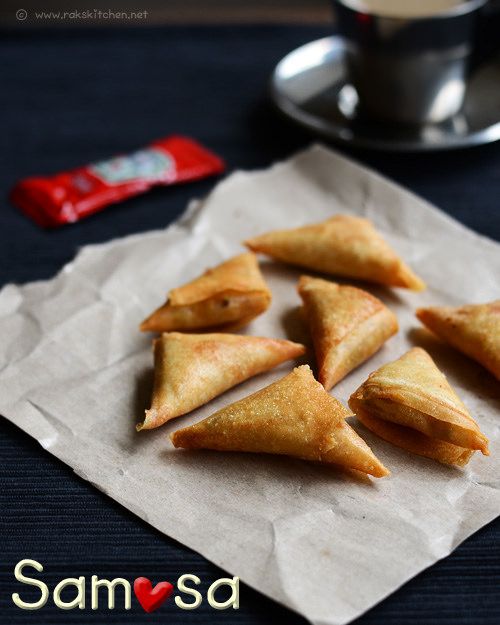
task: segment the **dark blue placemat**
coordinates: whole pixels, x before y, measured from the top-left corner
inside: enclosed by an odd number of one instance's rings
[[[109,209],[82,222],[54,231],[42,231],[7,201],[8,191],[18,179],[29,175],[49,174],[132,149],[173,132],[191,135],[226,158],[228,169],[264,167],[310,144],[314,138],[282,119],[267,100],[267,79],[280,57],[300,45],[330,33],[326,27],[268,26],[190,27],[3,32],[0,47],[2,148],[0,226],[0,284],[49,278],[74,256],[77,247],[167,225],[183,211],[189,199],[207,194],[217,181],[213,179],[157,190]],[[306,621],[243,585],[239,610],[214,611],[204,598],[208,585],[225,574],[201,557],[159,533],[79,478],[22,432],[2,418],[0,445],[2,555],[0,559],[0,623],[207,623],[270,624],[281,620],[296,625]],[[454,554],[417,577],[358,621],[359,625],[384,624],[497,625],[500,621],[499,520],[467,540]],[[496,144],[452,153],[423,155],[392,155],[342,149],[348,154],[412,189],[479,232],[500,240],[500,145]],[[132,581],[138,576],[175,582],[181,574],[192,573],[200,577],[204,600],[198,610],[182,611],[171,602],[148,616],[133,598],[131,611],[124,610],[119,599],[115,610],[91,610],[88,591],[86,610],[62,611],[51,600],[38,611],[23,611],[12,604],[11,593],[20,592],[26,601],[38,598],[39,592],[15,581],[13,569],[22,558],[34,558],[45,567],[38,576],[52,589],[62,578],[97,575],[111,579],[120,576]]]

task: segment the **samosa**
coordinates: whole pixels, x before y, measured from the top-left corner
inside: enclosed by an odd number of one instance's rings
[[[500,299],[490,303],[465,305],[460,307],[442,306],[434,306],[418,309],[415,314],[425,326],[444,341],[481,364],[500,380]]]
[[[256,392],[218,411],[203,421],[172,433],[170,437],[174,446],[190,449],[201,448],[217,450],[279,454],[297,457],[302,459],[329,463],[380,477],[390,474],[388,470],[375,456],[368,446],[344,420],[352,414],[342,404],[330,395],[314,377],[308,365],[302,365],[283,378]]]
[[[404,449],[447,464],[466,465],[476,449],[489,456],[487,438],[480,431],[476,423],[427,352],[416,346],[396,361],[386,364],[373,373],[350,398],[349,406],[364,425],[386,440]]]
[[[328,391],[351,371],[369,358],[393,335],[399,330],[396,315],[378,299],[366,291],[350,286],[341,286],[333,282],[303,275],[299,282],[298,291],[303,301],[303,308],[313,341],[318,367],[318,379]]]
[[[220,331],[234,330],[245,325],[268,308],[271,301],[271,293],[263,278],[255,253],[243,253],[226,261],[214,268],[208,270],[202,275],[181,287],[171,290],[165,303],[140,324],[140,330],[160,332],[173,331],[201,331],[205,330]]]
[[[418,291],[425,289],[425,284],[402,260],[382,237],[368,219],[351,215],[339,214],[322,222],[293,229],[279,230],[266,233],[247,240],[243,243],[253,251],[268,255],[278,260],[329,274],[376,282],[388,286],[403,287]]]
[[[155,428],[175,417],[185,414],[206,403],[230,388],[253,376],[266,371],[287,360],[303,355],[306,349],[303,345],[288,341],[262,337],[254,337],[222,333],[193,334],[169,332],[154,341],[155,372],[151,408],[147,410],[145,420],[137,426],[138,430]]]

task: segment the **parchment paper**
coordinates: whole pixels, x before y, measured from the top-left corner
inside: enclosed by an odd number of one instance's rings
[[[161,531],[193,549],[248,584],[318,624],[339,625],[354,619],[423,569],[451,552],[462,540],[500,513],[499,383],[480,366],[430,337],[413,315],[419,305],[492,301],[500,294],[500,245],[473,233],[402,188],[324,148],[316,146],[287,161],[260,172],[232,174],[206,200],[193,203],[179,222],[166,229],[86,247],[51,281],[7,286],[0,292],[0,411],[90,482]],[[242,250],[240,240],[271,229],[298,226],[322,220],[337,212],[366,215],[429,286],[424,293],[362,285],[386,302],[398,315],[401,329],[377,354],[338,384],[331,392],[345,405],[350,394],[381,364],[395,359],[416,343],[427,348],[490,440],[490,458],[475,454],[467,468],[449,467],[405,452],[377,438],[353,418],[351,423],[393,474],[387,478],[365,480],[312,463],[268,455],[174,450],[167,436],[171,431],[200,420],[222,407],[287,374],[296,363],[290,362],[244,383],[197,410],[156,430],[136,433],[135,426],[148,406],[152,382],[151,335],[140,334],[136,325],[165,299],[165,293]],[[297,314],[300,301],[295,289],[300,271],[263,258],[262,269],[274,296],[270,309],[243,330],[248,334],[310,342]],[[300,362],[315,363],[312,348]]]

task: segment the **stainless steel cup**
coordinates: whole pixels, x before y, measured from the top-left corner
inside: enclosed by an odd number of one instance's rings
[[[465,91],[468,64],[471,56],[479,11],[488,0],[468,0],[440,13],[422,17],[395,17],[372,13],[356,4],[354,0],[333,0],[338,23],[338,29],[345,42],[346,50],[346,63],[349,80],[358,93],[360,113],[388,121],[418,125],[441,122],[455,114],[461,107]]]

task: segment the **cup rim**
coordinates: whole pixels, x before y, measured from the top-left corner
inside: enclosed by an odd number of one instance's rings
[[[334,3],[342,6],[356,13],[383,19],[412,21],[436,19],[445,19],[450,17],[454,17],[471,13],[482,6],[486,5],[489,0],[466,0],[456,5],[439,12],[432,13],[427,15],[413,15],[405,16],[379,12],[375,12],[368,7],[363,5],[363,0],[334,0]]]

